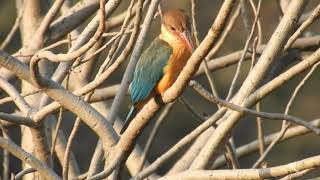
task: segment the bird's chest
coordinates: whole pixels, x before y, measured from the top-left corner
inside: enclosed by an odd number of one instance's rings
[[[157,93],[162,94],[174,83],[182,70],[186,64],[191,54],[186,48],[181,48],[178,50],[174,50],[172,55],[171,55],[169,60],[167,64],[164,69],[164,75],[160,81],[159,82],[156,89]]]

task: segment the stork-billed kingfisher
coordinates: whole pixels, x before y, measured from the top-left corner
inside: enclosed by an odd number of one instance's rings
[[[156,37],[147,49],[142,54],[136,66],[130,92],[131,95],[132,105],[120,134],[122,134],[128,126],[136,113],[138,111],[153,97],[157,95],[163,95],[166,90],[173,84],[187,62],[193,51],[193,44],[191,38],[191,25],[188,16],[180,9],[172,9],[163,13],[161,23],[161,32],[158,37]]]

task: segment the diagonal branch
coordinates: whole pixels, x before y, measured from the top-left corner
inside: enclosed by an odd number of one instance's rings
[[[201,170],[187,171],[177,174],[170,175],[160,178],[161,180],[190,179],[206,179],[210,180],[229,179],[261,179],[274,178],[279,177],[298,172],[308,169],[312,169],[320,166],[320,156],[314,156],[309,158],[283,165],[269,168],[255,169],[250,169],[228,170]]]
[[[37,170],[41,175],[47,179],[54,179],[59,180],[62,179],[47,166],[47,165],[40,161],[39,160],[29,153],[25,151],[11,141],[7,139],[0,137],[0,147],[7,150],[12,154],[24,162],[28,164]]]

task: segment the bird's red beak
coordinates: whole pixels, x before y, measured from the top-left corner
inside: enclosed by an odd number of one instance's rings
[[[185,30],[185,31],[179,34],[179,35],[183,42],[187,47],[190,52],[193,52],[194,50],[193,43],[192,41],[190,32],[187,30]]]

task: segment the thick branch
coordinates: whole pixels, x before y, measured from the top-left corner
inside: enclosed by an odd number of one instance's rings
[[[184,180],[199,179],[216,180],[223,179],[259,179],[274,178],[284,176],[293,173],[302,171],[308,169],[312,169],[320,166],[320,156],[316,156],[294,162],[285,165],[268,168],[256,169],[249,169],[227,170],[205,170],[187,171],[177,174],[166,176],[159,179],[163,180],[167,180],[184,179]]]

